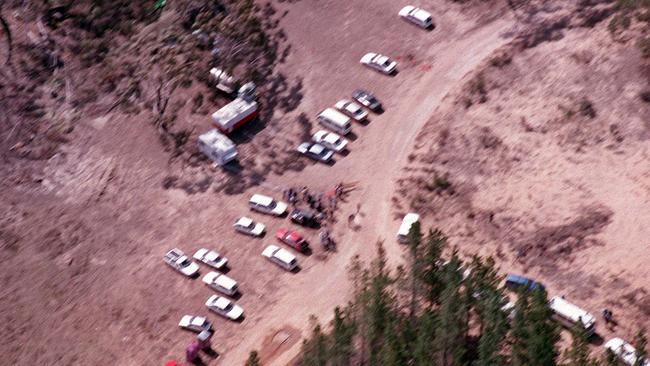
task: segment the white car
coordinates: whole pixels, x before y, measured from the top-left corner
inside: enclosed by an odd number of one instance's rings
[[[210,331],[212,326],[210,322],[204,317],[188,315],[183,316],[178,325],[182,328],[188,330],[199,333],[205,330]]]
[[[347,147],[348,141],[335,133],[324,130],[319,130],[313,135],[312,140],[316,143],[322,145],[327,148],[336,152],[341,152]]]
[[[288,271],[294,270],[297,266],[297,260],[295,256],[288,251],[275,245],[270,245],[262,252],[262,256],[263,256],[272,262]]]
[[[191,261],[180,249],[174,248],[165,254],[163,258],[164,262],[173,268],[180,273],[188,277],[192,277],[198,273],[199,268],[198,264]]]
[[[368,112],[363,109],[359,104],[353,102],[346,99],[342,99],[335,104],[335,108],[342,112],[351,118],[355,120],[360,122],[365,120],[368,116]]]
[[[319,161],[324,163],[328,163],[331,159],[333,155],[333,151],[318,143],[308,142],[304,142],[297,147],[297,151],[302,154],[314,160]]]
[[[234,296],[238,290],[238,286],[236,281],[226,275],[215,272],[209,272],[203,277],[202,281],[209,287],[226,295],[230,296]]]
[[[399,11],[399,16],[406,20],[411,22],[421,27],[426,29],[432,27],[432,18],[430,13],[420,8],[409,5],[410,6],[406,6]]]
[[[605,343],[604,347],[612,352],[625,364],[631,366],[635,365],[637,360],[636,349],[631,345],[622,339],[620,338],[613,338]],[[650,366],[650,360],[644,360],[644,362],[640,365],[645,366]]]
[[[224,317],[232,320],[236,320],[240,318],[243,314],[243,309],[229,300],[223,297],[217,295],[213,295],[206,301],[205,305],[209,308],[208,309]]]
[[[250,218],[246,217],[240,217],[237,221],[233,226],[235,229],[237,231],[244,234],[254,236],[260,236],[264,234],[265,230],[265,225],[254,221]]]
[[[249,208],[252,210],[271,215],[280,216],[284,214],[288,206],[285,202],[276,201],[270,197],[259,194],[254,194],[249,201]]]
[[[226,266],[228,262],[227,258],[222,256],[217,252],[203,248],[202,248],[194,253],[193,258],[207,265],[216,269],[222,269]]]
[[[361,58],[360,63],[368,67],[380,72],[388,75],[392,73],[396,70],[397,62],[393,61],[388,57],[380,54],[374,53],[367,53]]]

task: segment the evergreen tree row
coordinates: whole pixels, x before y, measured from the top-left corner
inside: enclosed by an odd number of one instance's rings
[[[601,366],[618,365],[616,358],[611,352],[597,359],[590,356],[588,336],[579,326],[572,330],[572,345],[562,355],[558,350],[559,328],[553,320],[545,289],[518,292],[515,307],[507,308],[508,299],[501,285],[503,279],[491,258],[474,257],[465,264],[453,248],[449,260],[443,260],[442,253],[448,251],[446,237],[438,230],[422,235],[419,224],[414,224],[409,234],[409,247],[407,264],[392,271],[388,268],[385,251],[381,243],[377,244],[377,256],[366,268],[356,256],[348,269],[355,293],[347,306],[334,308],[334,317],[326,331],[314,318],[311,336],[303,342],[299,366],[346,366],[350,365],[415,366]],[[635,345],[640,353],[639,366],[644,355],[645,338],[640,331]]]

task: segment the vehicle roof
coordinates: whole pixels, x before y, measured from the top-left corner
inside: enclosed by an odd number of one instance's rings
[[[428,20],[431,16],[431,14],[423,9],[417,8],[418,9],[414,12],[412,14],[413,17],[422,22],[424,22]]]
[[[213,303],[213,305],[221,309],[223,309],[227,307],[227,306],[232,302],[224,297],[219,297]]]
[[[224,151],[231,150],[236,148],[235,144],[227,137],[221,133],[216,129],[212,129],[200,135],[199,136],[199,140],[203,142],[206,145],[218,151]]]
[[[593,326],[595,322],[594,316],[577,306],[558,296],[552,297],[549,302],[549,307],[555,312],[575,322],[581,321],[582,325],[586,328]]]
[[[314,133],[313,137],[316,139],[322,139],[324,135],[328,134],[329,132],[325,130],[320,130],[315,133]]]
[[[408,15],[415,7],[411,5],[406,5],[408,6],[404,6],[399,12],[399,15],[404,16]]]
[[[372,52],[368,53],[366,53],[363,57],[362,55],[361,62],[362,62],[366,63],[371,62],[374,57],[378,55],[377,54]]]
[[[214,251],[209,251],[205,256],[204,258],[207,260],[212,261],[214,261],[220,258],[220,254]]]
[[[284,249],[280,248],[275,254],[275,257],[286,263],[290,263],[296,259],[296,257],[288,251]]]
[[[291,240],[294,241],[299,241],[299,240],[303,239],[301,235],[296,231],[290,231],[286,237]]]
[[[331,144],[335,144],[339,142],[340,138],[337,134],[331,133],[327,135],[325,135],[324,141],[329,143]]]
[[[215,278],[219,276],[219,274],[213,271],[210,271],[212,272],[208,272],[203,278],[202,281],[207,284],[211,284],[214,282]]]
[[[274,200],[270,197],[259,194],[255,194],[251,197],[250,202],[263,205],[265,206],[269,206],[273,201]]]
[[[377,54],[373,60],[373,62],[380,64],[383,64],[390,61],[389,57],[388,56]]]
[[[315,154],[319,155],[323,153],[323,152],[327,150],[325,147],[317,143],[313,143],[309,149],[309,151]]]
[[[231,289],[235,287],[237,284],[237,282],[231,278],[225,275],[221,274],[216,277],[215,283],[227,289]]]
[[[275,245],[270,245],[266,247],[262,253],[263,256],[267,257],[271,257],[277,250],[278,252],[279,247]]]
[[[333,108],[327,108],[318,115],[324,117],[341,126],[346,124],[350,122],[350,118]]]
[[[419,221],[419,215],[415,213],[407,213],[404,217],[400,226],[399,231],[398,230],[399,235],[408,235],[409,232],[411,227],[415,222]]]
[[[240,225],[246,227],[247,227],[253,223],[253,221],[251,218],[245,217],[241,217],[237,220],[236,225]]]
[[[340,99],[335,105],[335,107],[341,109],[346,108],[344,107],[352,102],[346,99]]]
[[[221,108],[212,114],[212,118],[220,124],[224,124],[242,114],[254,112],[257,108],[257,102],[253,101],[249,101],[245,99],[241,98],[237,98],[232,101]]]

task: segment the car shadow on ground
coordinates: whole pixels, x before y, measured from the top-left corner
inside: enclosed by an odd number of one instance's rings
[[[218,270],[220,272],[224,274],[230,273],[231,269],[229,265],[226,265],[224,266]]]
[[[353,130],[346,135],[344,136],[350,141],[356,141],[358,138],[358,136]]]
[[[336,159],[331,158],[330,160],[329,160],[325,163],[324,164],[329,166],[333,166],[336,162]]]
[[[237,291],[234,295],[230,296],[233,300],[237,300],[242,299],[240,298],[244,295],[239,291]]]
[[[383,106],[378,108],[377,108],[374,110],[373,111],[375,114],[380,115],[384,113],[385,111],[384,107]]]
[[[604,343],[604,338],[597,333],[594,333],[589,339],[589,343],[596,346],[602,346]]]
[[[346,156],[350,155],[350,150],[347,148],[343,150],[338,153],[343,157],[347,157]]]
[[[369,125],[372,122],[371,119],[367,118],[363,119],[365,120],[357,121],[360,125],[364,126],[364,127]]]
[[[313,255],[313,249],[312,249],[310,244],[309,243],[309,247],[305,250],[301,252],[301,254],[307,257],[309,257]]]
[[[235,320],[232,320],[236,323],[241,323],[239,324],[243,323],[243,322],[246,318],[246,316],[245,315],[241,315],[240,317]]]
[[[298,266],[296,266],[293,270],[289,271],[293,274],[297,274],[301,272],[302,271],[302,267]]]

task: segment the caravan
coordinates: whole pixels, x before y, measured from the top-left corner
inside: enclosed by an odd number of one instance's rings
[[[554,313],[554,319],[564,326],[570,328],[576,325],[582,326],[590,337],[595,331],[595,317],[586,311],[558,296],[552,297],[549,302],[549,306]]]
[[[237,157],[237,151],[234,143],[224,135],[220,133],[215,129],[213,129],[199,136],[198,141],[198,146],[199,150],[218,165],[222,166],[233,160]]]

